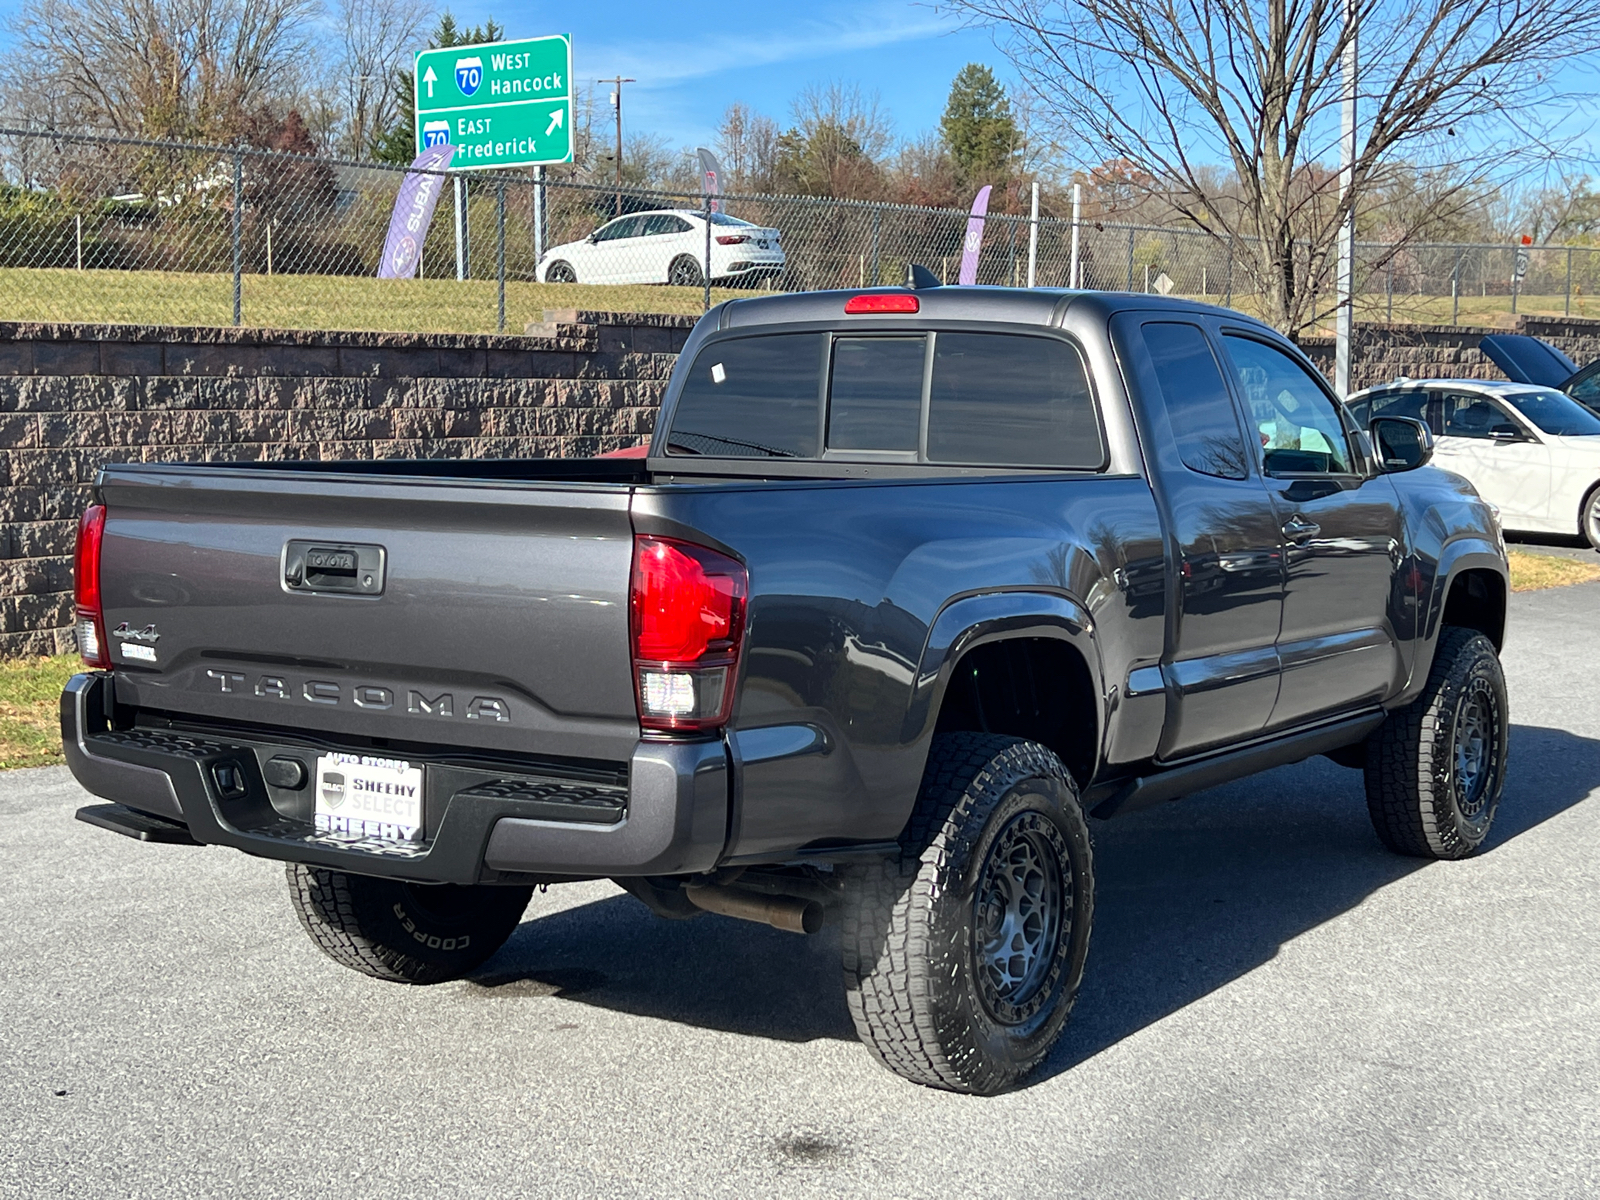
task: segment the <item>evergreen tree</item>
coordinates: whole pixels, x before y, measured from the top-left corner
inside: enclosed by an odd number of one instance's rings
[[[941,135],[957,168],[967,181],[998,184],[1011,174],[1018,154],[1020,135],[1005,91],[988,66],[969,62],[955,77],[940,125]]]
[[[404,165],[411,164],[417,153],[413,116],[415,109],[415,80],[413,71],[403,70],[396,73],[393,85],[398,99],[398,118],[395,124],[374,139],[373,157],[376,161]],[[485,44],[504,40],[505,29],[490,17],[483,25],[469,28],[460,28],[452,14],[447,10],[441,17],[427,48],[432,49]]]

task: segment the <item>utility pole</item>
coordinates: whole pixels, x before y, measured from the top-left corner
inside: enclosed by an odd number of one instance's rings
[[[610,101],[615,113],[616,147],[615,174],[616,190],[616,215],[620,216],[622,212],[622,84],[636,82],[634,78],[627,78],[619,76],[606,79],[600,79],[596,82],[613,84],[613,89],[610,95]]]
[[[1351,393],[1351,363],[1353,332],[1353,287],[1355,220],[1353,189],[1357,136],[1357,0],[1345,0],[1344,17],[1346,38],[1341,58],[1341,86],[1340,179],[1341,199],[1348,206],[1339,229],[1336,292],[1336,329],[1335,388],[1342,400]]]

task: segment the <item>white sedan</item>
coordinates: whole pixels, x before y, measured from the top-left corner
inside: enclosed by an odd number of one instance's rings
[[[1583,535],[1600,550],[1600,417],[1558,390],[1521,383],[1468,380],[1402,380],[1355,393],[1346,404],[1363,428],[1377,416],[1406,416],[1427,423],[1437,440],[1433,462],[1470,480],[1481,496],[1498,507],[1504,528],[1515,531]]]
[[[535,275],[540,282],[610,284],[661,283],[690,287],[703,287],[707,248],[705,213],[690,209],[652,211],[624,215],[600,227],[585,239],[553,247],[542,256]],[[777,275],[786,264],[778,230],[759,226],[719,212],[711,214],[710,275],[717,283],[750,283]]]

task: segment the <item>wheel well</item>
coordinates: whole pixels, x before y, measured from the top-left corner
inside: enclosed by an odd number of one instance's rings
[[[1474,629],[1488,637],[1498,650],[1502,648],[1506,613],[1505,582],[1499,575],[1489,570],[1474,569],[1462,572],[1452,580],[1441,623]]]
[[[1591,504],[1596,494],[1600,492],[1600,481],[1596,481],[1585,493],[1579,507],[1578,514],[1577,528],[1579,536],[1587,536],[1586,524],[1585,520]],[[1600,545],[1595,548],[1600,550]]]
[[[1099,744],[1098,710],[1092,676],[1081,654],[1065,642],[1050,638],[1018,638],[984,644],[965,653],[954,668],[939,713],[934,732],[976,731],[1014,736],[1041,743],[1059,756],[1080,785],[1086,784],[1095,769]]]

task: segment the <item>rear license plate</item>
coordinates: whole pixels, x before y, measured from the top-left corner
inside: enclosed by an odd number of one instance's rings
[[[315,828],[320,832],[399,842],[417,842],[423,839],[423,768],[412,766],[405,761],[336,752],[318,757],[315,784]]]

